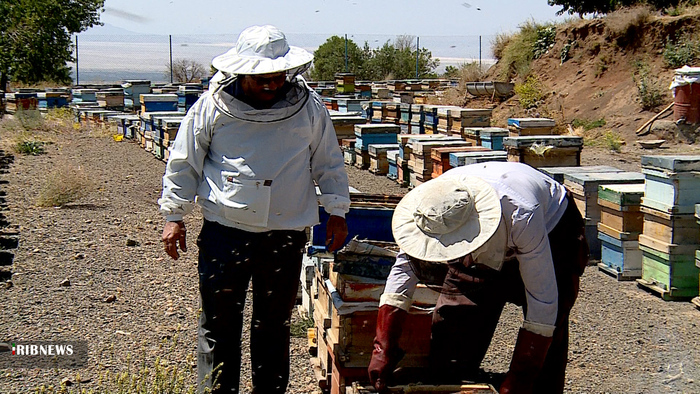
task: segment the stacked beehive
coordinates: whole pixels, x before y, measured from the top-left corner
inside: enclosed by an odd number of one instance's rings
[[[423,130],[425,134],[438,134],[438,116],[437,111],[438,107],[434,105],[423,105],[422,109],[423,113]]]
[[[124,97],[124,92],[122,88],[110,88],[108,89],[100,90],[95,93],[95,95],[97,102],[100,107],[105,109],[119,111],[123,111],[125,106]]]
[[[602,185],[625,184],[642,184],[644,181],[644,175],[637,172],[602,172],[600,173],[568,173],[564,174],[564,180],[563,184],[572,192],[576,205],[585,221],[586,231],[586,236],[590,249],[591,257],[599,259],[601,255],[601,245],[598,236],[598,224],[601,219],[601,208],[598,204],[598,188]]]
[[[641,199],[644,194],[644,184],[633,184],[605,185],[598,186],[598,204],[600,208],[600,221],[597,226],[598,230],[598,238],[601,244],[601,261],[598,265],[601,271],[607,272],[620,280],[633,280],[641,277],[642,269],[642,255],[639,247],[638,238],[642,230],[643,222],[643,215],[640,210]]]
[[[424,122],[423,105],[413,104],[411,106],[410,129],[411,134],[424,134]]]
[[[462,136],[464,128],[479,127],[490,127],[492,109],[453,108],[451,108],[448,112],[451,119],[450,124],[450,128],[448,134],[453,135],[458,135]]]
[[[700,156],[642,156],[642,171],[645,177],[645,193],[641,203],[644,216],[643,232],[639,237],[639,246],[642,251],[642,278],[637,280],[640,285],[659,294],[664,300],[690,299],[698,295],[698,282],[700,271],[695,262],[695,251],[700,248],[700,228],[694,216],[695,205],[700,199],[700,177],[697,171],[700,170]]]
[[[355,166],[361,169],[368,169],[370,165],[369,145],[374,144],[391,144],[396,143],[400,128],[398,125],[393,124],[375,123],[369,124],[359,124],[355,125],[355,150],[356,156],[355,161]]]
[[[178,97],[178,110],[181,112],[187,112],[192,105],[198,100],[203,91],[202,85],[198,83],[187,83],[189,84],[180,85],[176,93]]]
[[[356,159],[356,155],[355,148],[356,138],[346,138],[341,140],[341,149],[343,153],[344,159],[345,164],[350,165],[355,165]]]
[[[465,141],[460,139],[436,139],[434,140],[411,140],[411,153],[409,157],[408,167],[410,170],[410,185],[414,187],[432,178],[433,168],[433,162],[431,156],[431,149],[435,148],[448,146],[453,147],[458,147],[471,146],[471,143]]]
[[[368,147],[368,151],[370,159],[369,171],[376,175],[387,175],[389,171],[388,151],[394,150],[398,150],[399,145],[396,142],[391,144],[370,144]]]
[[[355,75],[352,73],[338,73],[335,75],[336,89],[338,93],[355,93]]]
[[[350,238],[356,236],[360,239],[377,240],[364,242],[350,241],[350,245],[334,255],[327,253],[313,253],[322,248],[325,238],[325,229],[323,225],[327,216],[321,215],[321,224],[312,228],[310,256],[306,259],[313,262],[314,274],[308,293],[312,306],[315,327],[309,331],[316,350],[315,371],[319,386],[333,394],[345,393],[346,388],[354,381],[366,381],[377,317],[380,296],[383,292],[386,278],[395,259],[396,245],[391,234],[391,216],[400,197],[351,194],[351,209],[346,216]],[[400,365],[406,367],[427,367],[431,320],[431,310],[437,299],[438,294],[420,285],[414,296],[414,303],[406,322],[400,345],[406,354]],[[302,287],[308,286],[308,274],[302,273]],[[359,252],[358,247],[369,246],[373,251]]]
[[[412,109],[411,104],[403,103],[400,106],[400,115],[399,124],[401,128],[401,134],[411,134],[411,127]]]
[[[400,116],[400,103],[392,102],[388,102],[384,108],[384,112],[383,121],[384,123],[399,124]]]
[[[371,101],[370,106],[372,115],[371,116],[371,123],[383,123],[383,118],[385,111],[385,107],[388,102],[382,101]]]

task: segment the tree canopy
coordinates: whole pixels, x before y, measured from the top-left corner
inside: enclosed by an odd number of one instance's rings
[[[679,0],[548,0],[548,4],[552,6],[562,6],[562,8],[556,13],[560,15],[565,13],[572,14],[577,14],[582,17],[585,14],[599,13],[603,14],[611,12],[621,7],[640,5],[649,5],[657,9],[663,9],[679,5]],[[697,1],[692,0],[688,3],[697,3]]]
[[[416,56],[415,39],[411,36],[398,36],[393,42],[387,41],[381,48],[371,49],[366,41],[361,49],[353,40],[348,39],[348,72],[354,72],[357,79],[368,80],[399,79],[408,79],[416,77]],[[345,72],[345,39],[337,36],[332,36],[314,52],[314,62],[311,77],[316,80],[332,80],[337,72]],[[435,76],[434,70],[440,62],[432,57],[431,52],[421,47],[418,51],[418,77],[424,77]]]
[[[66,63],[73,61],[71,35],[85,30],[94,25],[99,24],[99,14],[103,10],[104,0],[0,0],[0,7],[0,79],[0,89],[4,89],[9,80],[27,83],[34,83],[42,81],[53,81],[63,83],[71,83],[70,70]]]

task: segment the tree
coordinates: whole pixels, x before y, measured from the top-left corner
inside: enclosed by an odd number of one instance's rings
[[[405,79],[416,78],[416,71],[418,72],[417,78],[431,77],[435,75],[433,71],[439,64],[439,60],[432,59],[432,53],[423,47],[418,50],[418,56],[416,56],[415,38],[411,36],[398,36],[394,43],[388,41],[380,48],[374,51],[372,58],[369,61],[371,65],[369,68],[375,72],[374,79]],[[418,66],[416,70],[416,61]]]
[[[679,5],[679,0],[548,0],[548,5],[553,6],[559,5],[563,7],[556,13],[560,15],[565,13],[572,14],[578,14],[581,18],[585,14],[599,13],[603,14],[612,12],[621,7],[640,5],[648,5],[659,10]],[[690,3],[695,3],[698,1],[693,1]]]
[[[103,11],[104,0],[0,0],[0,78],[0,88],[5,89],[9,80],[31,83],[43,81],[51,81],[63,83],[71,83],[70,70],[66,63],[73,61],[71,35],[85,30],[94,25],[99,24],[99,13]]]
[[[414,78],[416,74],[416,59],[415,38],[411,36],[398,36],[394,42],[388,41],[379,49],[372,49],[366,41],[361,50],[352,40],[348,40],[348,71],[354,73],[359,80],[380,80],[389,78],[398,79]],[[345,40],[337,36],[332,36],[314,52],[314,64],[311,73],[311,77],[316,80],[326,80],[333,79],[336,73],[345,71]],[[433,71],[440,62],[432,58],[431,52],[421,47],[418,53],[418,65],[419,77],[430,77],[435,76]]]
[[[172,72],[173,82],[187,83],[194,82],[199,82],[201,78],[206,76],[205,66],[195,60],[189,59],[177,59],[173,61],[172,68]],[[165,74],[166,78],[170,78],[171,72],[170,64],[167,64]]]
[[[345,72],[345,39],[337,36],[332,36],[314,52],[314,61],[311,73],[312,78],[316,80],[333,80],[337,72]],[[347,40],[348,64],[347,72],[355,73],[359,78],[361,73],[363,60],[362,50],[351,40]]]

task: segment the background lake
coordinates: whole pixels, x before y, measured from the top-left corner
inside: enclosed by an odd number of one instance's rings
[[[166,73],[170,57],[170,40],[172,39],[172,60],[183,59],[194,60],[206,66],[210,65],[212,58],[230,49],[235,43],[237,35],[180,35],[114,34],[90,34],[84,33],[77,36],[77,59],[80,83],[117,82],[130,79],[145,79],[154,82],[169,82],[169,74]],[[480,36],[420,36],[420,47],[428,49],[433,57],[440,60],[436,73],[443,73],[447,65],[457,66],[463,63],[479,62],[480,54]],[[290,33],[286,35],[291,45],[300,46],[312,52],[327,40],[331,35],[321,34],[298,34]],[[361,34],[348,34],[348,38],[362,48],[366,41],[371,48],[378,48],[388,41],[394,42],[397,36]],[[494,63],[490,48],[494,36],[481,36],[481,62],[485,68]],[[72,76],[76,80],[76,64],[71,64],[73,69]]]

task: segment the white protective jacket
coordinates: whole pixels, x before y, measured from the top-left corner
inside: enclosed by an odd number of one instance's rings
[[[329,114],[320,97],[300,80],[295,81],[300,87],[289,92],[286,99],[277,103],[270,109],[258,110],[222,91],[206,91],[190,109],[182,122],[171,150],[164,177],[162,196],[159,200],[160,211],[168,221],[177,221],[192,210],[195,197],[206,219],[246,231],[257,232],[272,230],[300,230],[318,223],[318,201],[329,214],[343,217],[350,207],[348,180],[343,159]],[[318,184],[322,196],[316,196],[314,181]]]

